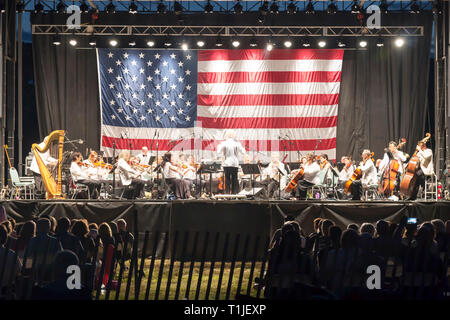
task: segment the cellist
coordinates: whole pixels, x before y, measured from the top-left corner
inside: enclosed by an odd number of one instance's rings
[[[414,188],[410,198],[407,200],[416,200],[418,191],[421,185],[424,190],[425,186],[425,176],[429,176],[434,174],[433,153],[431,149],[427,148],[426,142],[420,141],[416,147],[417,152],[416,154],[420,161],[420,166],[416,173],[416,179]]]
[[[307,195],[307,189],[317,184],[320,184],[320,179],[319,177],[320,167],[316,160],[315,162],[315,156],[311,153],[306,154],[306,164],[303,164],[304,172],[302,179],[298,182],[297,187],[298,199],[306,199]]]
[[[399,175],[403,174],[403,165],[407,160],[407,158],[404,153],[397,148],[397,143],[393,141],[390,141],[388,147],[389,150],[393,157],[393,159],[397,160],[399,163]],[[385,153],[384,157],[380,164],[379,165],[379,174],[381,175],[389,165],[390,161],[389,157],[387,153]]]
[[[376,184],[377,180],[377,174],[376,169],[372,160],[371,157],[372,154],[370,150],[367,149],[362,152],[362,161],[358,167],[361,171],[362,174],[361,179],[352,182],[351,187],[352,200],[360,200],[362,195],[363,189],[372,184]]]

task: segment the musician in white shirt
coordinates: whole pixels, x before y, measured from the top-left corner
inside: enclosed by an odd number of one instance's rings
[[[143,148],[142,146],[142,152],[136,157],[139,159],[139,163],[143,165],[150,165],[149,160],[150,162],[150,157],[151,157],[149,153],[148,154],[148,149],[145,145]]]
[[[117,164],[118,169],[121,182],[123,186],[131,186],[133,189],[133,193],[131,196],[133,200],[139,197],[143,197],[143,189],[145,185],[145,181],[141,180],[140,177],[141,173],[133,169],[128,163],[130,157],[130,153],[127,149],[120,152],[119,157]]]
[[[349,156],[345,156],[341,158],[341,163],[343,163],[345,165],[339,173],[339,177],[338,179],[340,184],[343,183],[347,182],[351,177],[352,176],[355,169],[355,167],[351,161],[351,159]]]
[[[33,152],[33,156],[31,164],[30,169],[33,173],[34,178],[35,182],[36,194],[36,198],[42,198],[45,192],[41,174],[39,167]],[[39,153],[40,158],[50,171],[58,164],[58,160],[50,156],[49,148],[45,153]],[[44,141],[38,145],[40,149],[44,148],[47,143],[49,136],[45,136]]]
[[[226,140],[220,143],[217,148],[217,153],[225,158],[223,165],[225,181],[225,189],[226,193],[231,194],[231,193],[236,194],[239,192],[238,169],[239,167],[239,155],[247,153],[245,149],[239,142],[235,140],[235,136],[233,132],[228,132],[226,136]]]
[[[420,168],[416,172],[416,179],[415,186],[412,193],[410,198],[407,200],[416,200],[419,187],[425,188],[425,176],[435,175],[434,174],[433,153],[431,149],[427,148],[426,143],[421,141],[420,141],[416,148],[417,152],[416,154],[419,159],[420,163]]]
[[[85,185],[88,187],[91,199],[97,199],[100,193],[101,183],[98,182],[91,179],[89,175],[87,166],[83,164],[82,160],[82,156],[80,152],[74,152],[72,155],[72,160],[70,168],[71,177],[74,182]]]
[[[298,199],[306,199],[307,195],[307,190],[313,186],[320,183],[319,172],[320,172],[320,168],[319,164],[315,160],[315,158],[313,154],[310,153],[306,155],[306,164],[303,165],[304,171],[303,177],[298,183],[297,187]]]
[[[187,199],[191,198],[190,187],[190,182],[182,178],[182,173],[181,169],[177,166],[175,161],[171,153],[168,152],[164,154],[163,159],[161,165],[163,169],[163,174],[166,181],[172,188],[175,193],[176,199]]]
[[[397,145],[397,143],[393,141],[392,140],[389,144],[388,148],[393,157],[393,159],[397,160],[399,164],[399,168],[398,172],[400,176],[403,172],[403,165],[407,160],[407,158],[403,152],[398,150]],[[386,151],[383,158],[383,159],[380,164],[378,174],[382,175],[384,172],[389,166],[391,160],[388,155]]]
[[[264,174],[268,177],[264,180],[267,190],[267,195],[269,198],[273,198],[275,192],[280,189],[284,190],[287,184],[287,172],[284,164],[280,160],[280,155],[277,153],[273,153],[271,157],[271,161],[268,166],[264,170]]]
[[[367,149],[362,152],[362,158],[363,160],[358,168],[362,171],[362,176],[360,180],[356,180],[352,182],[351,187],[352,200],[360,200],[362,195],[363,189],[369,186],[377,183],[377,172],[373,162],[371,158],[371,151]]]

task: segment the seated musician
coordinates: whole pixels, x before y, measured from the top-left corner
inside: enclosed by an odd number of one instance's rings
[[[312,153],[308,153],[305,158],[306,158],[306,164],[301,164],[304,169],[304,173],[302,179],[298,181],[297,190],[297,197],[300,199],[307,199],[307,192],[308,188],[320,183],[319,175],[320,169],[319,164],[315,161],[315,157]],[[293,170],[292,173],[294,174],[299,170]]]
[[[199,197],[201,193],[201,191],[206,182],[200,179],[199,175],[197,175],[197,165],[195,164],[195,160],[193,156],[191,155],[187,157],[186,161],[180,163],[182,175],[183,179],[189,182],[189,189],[192,190],[194,185],[195,185],[195,197]]]
[[[130,186],[133,190],[133,194],[131,195],[132,199],[140,198],[143,197],[143,189],[145,185],[145,181],[141,180],[140,177],[141,173],[135,170],[131,167],[129,163],[130,157],[130,153],[127,149],[120,152],[119,157],[117,164],[118,169],[121,182],[123,186]]]
[[[88,187],[90,195],[92,199],[97,199],[99,196],[101,186],[100,182],[96,181],[90,177],[87,166],[82,162],[82,156],[80,152],[74,152],[72,156],[72,163],[71,161],[70,171],[73,181],[80,184],[85,185]]]
[[[144,146],[143,148],[142,146],[141,152],[137,157],[141,165],[150,165],[150,157],[151,157],[146,146]]]
[[[343,163],[345,165],[339,173],[339,177],[338,179],[340,184],[347,182],[351,177],[355,169],[355,167],[352,162],[350,156],[343,156],[341,159],[341,163]]]
[[[271,162],[269,164],[264,170],[264,174],[267,178],[260,183],[265,185],[266,193],[269,198],[273,198],[276,191],[280,189],[280,187],[283,191],[286,186],[287,182],[287,172],[284,164],[280,160],[280,155],[277,153],[273,153],[271,158]]]
[[[403,172],[403,165],[407,160],[407,158],[405,154],[397,148],[397,143],[393,141],[392,140],[389,144],[388,149],[393,158],[394,159],[398,161],[399,165],[399,171],[398,169],[399,177]],[[379,165],[378,170],[378,174],[381,175],[383,174],[385,169],[390,166],[389,165],[390,161],[389,155],[386,151],[383,159]]]
[[[45,197],[45,192],[41,174],[37,161],[33,153],[32,161],[30,166],[30,170],[32,171],[35,182],[35,193],[37,198],[41,198]],[[48,151],[39,154],[43,162],[47,167],[50,171],[58,165],[58,160],[50,156],[50,150],[46,150]],[[47,135],[39,145],[40,148],[43,149],[47,143],[49,138]]]
[[[328,155],[326,154],[321,154],[319,158],[319,165],[322,170],[324,169],[326,170],[330,168],[331,166],[330,162],[328,160]]]
[[[427,147],[425,142],[420,141],[416,148],[417,152],[417,156],[420,162],[420,168],[416,172],[416,181],[411,197],[407,200],[416,200],[418,191],[421,185],[424,190],[425,186],[425,176],[429,176],[434,175],[433,154],[432,150]]]
[[[163,169],[163,174],[166,181],[171,187],[174,192],[177,199],[187,199],[191,198],[190,185],[189,181],[182,179],[182,170],[178,167],[176,162],[172,154],[168,152],[168,153],[164,154],[162,163],[161,165]]]
[[[360,200],[363,192],[363,188],[365,188],[370,185],[377,183],[377,174],[376,169],[373,162],[371,158],[371,154],[370,150],[365,149],[362,153],[362,161],[358,167],[361,171],[362,175],[361,179],[352,182],[351,187],[352,200]]]

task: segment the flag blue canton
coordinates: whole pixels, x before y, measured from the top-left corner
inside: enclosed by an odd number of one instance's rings
[[[102,124],[121,127],[166,128],[193,128],[197,113],[197,53],[188,51],[176,50],[120,49],[98,49],[99,79],[101,91]]]

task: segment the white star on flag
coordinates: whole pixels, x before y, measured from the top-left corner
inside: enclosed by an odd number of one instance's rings
[[[174,84],[173,84],[170,86],[172,90],[175,90],[176,89],[176,85]]]
[[[140,53],[139,56],[140,59],[143,59],[145,55],[144,53]]]
[[[137,80],[137,76],[133,76],[132,79],[133,82],[136,82]]]
[[[175,116],[171,116],[170,119],[173,123],[175,120]]]
[[[169,56],[173,59],[177,58],[175,57],[177,56],[173,53]]]
[[[130,63],[134,66],[138,65],[136,64],[138,63],[134,60]]]
[[[190,101],[186,101],[186,106],[191,106],[191,102]]]
[[[108,55],[109,58],[111,58],[115,55],[111,52],[109,52]]]
[[[133,110],[133,113],[137,113],[138,111],[135,107]]]
[[[144,73],[144,69],[140,68],[139,71],[140,74],[143,74]]]
[[[183,111],[180,107],[180,109],[178,109],[178,113],[181,114],[183,113]]]
[[[148,82],[152,81],[153,78],[150,76],[148,76],[147,79]]]
[[[145,84],[141,84],[140,87],[142,90],[145,89],[146,85]]]
[[[143,106],[145,105],[145,102],[141,100],[140,105]]]
[[[137,94],[135,93],[133,93],[132,96],[135,100],[137,98]]]
[[[191,90],[191,86],[189,85],[188,85],[185,87],[187,91],[190,91]]]
[[[161,87],[158,83],[158,86],[157,84],[155,88],[158,90],[162,89],[161,88]]]
[[[120,76],[118,76],[116,77],[117,81],[119,81],[123,78]]]
[[[122,94],[121,93],[117,93],[117,98],[121,98],[122,96]]]
[[[147,118],[145,116],[141,116],[141,120],[143,121]]]
[[[163,113],[166,114],[168,113],[168,110],[167,109],[163,109]]]
[[[119,60],[117,60],[116,63],[119,67],[121,65],[121,61]]]
[[[153,110],[152,109],[148,109],[147,111],[149,114],[153,113]]]
[[[191,73],[192,72],[188,69],[185,71],[186,75],[190,75]]]
[[[126,68],[122,71],[126,74],[130,73],[129,72],[128,68]]]
[[[160,57],[161,56],[157,53],[156,55],[155,53],[155,59],[159,59]]]
[[[111,68],[109,68],[108,71],[108,73],[113,73],[113,69]]]
[[[188,60],[192,59],[191,58],[191,55],[187,55],[186,58]]]
[[[168,62],[167,61],[163,61],[163,66],[168,66]]]
[[[160,106],[161,102],[160,101],[156,101],[155,104],[156,106]]]
[[[128,121],[132,118],[131,117],[127,115],[126,118],[127,122]]]
[[[179,77],[178,80],[179,82],[183,82],[184,79],[181,77]]]
[[[120,107],[118,110],[119,113],[122,113],[123,111],[122,107],[121,109]]]
[[[148,61],[147,64],[147,66],[152,66],[152,62],[150,61]]]
[[[153,98],[153,95],[150,93],[148,93],[147,96],[149,99]]]
[[[176,104],[176,102],[175,101],[171,101],[170,105],[171,104],[173,106],[177,105]]]
[[[125,101],[125,105],[128,106],[130,105],[130,102],[129,101]]]
[[[185,119],[186,121],[190,121],[190,117],[188,116],[186,116]]]
[[[160,116],[156,116],[155,119],[156,121],[160,121]]]
[[[126,88],[127,90],[131,87],[130,86],[129,84],[125,84],[124,88],[125,86],[125,90]]]
[[[110,83],[109,86],[110,89],[113,89],[114,88],[114,84]]]
[[[167,82],[168,81],[168,77],[164,77],[162,80],[163,82]]]
[[[168,95],[165,93],[164,92],[163,97],[164,99],[168,99]]]
[[[183,94],[181,93],[179,93],[178,98],[181,99],[183,98]]]
[[[171,69],[170,72],[171,74],[175,74],[175,70],[173,69]]]
[[[159,75],[160,74],[160,70],[159,69],[155,69],[155,71],[154,71],[156,75]]]
[[[115,105],[115,101],[113,100],[111,100],[110,103],[111,105]]]
[[[183,62],[179,61],[181,62],[178,62],[178,66],[182,67],[183,66]]]
[[[128,53],[124,53],[123,55],[126,60],[129,56],[129,54]]]
[[[111,117],[113,120],[116,119],[116,116],[113,114]]]

